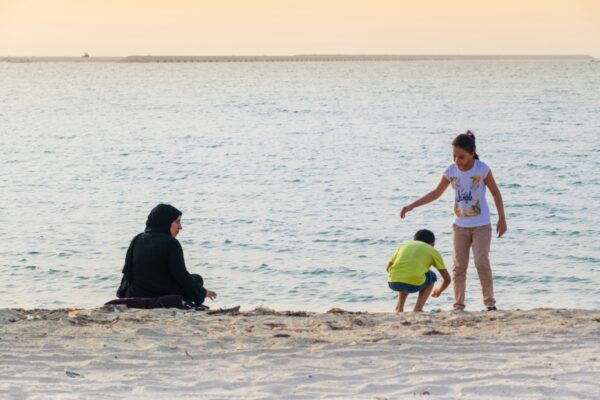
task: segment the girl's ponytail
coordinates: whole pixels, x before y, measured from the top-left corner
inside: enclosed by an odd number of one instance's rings
[[[476,151],[476,144],[475,137],[474,133],[469,130],[464,134],[459,134],[452,142],[452,146],[458,147],[468,152],[473,154],[473,159],[479,160],[479,157]]]
[[[471,137],[473,141],[473,147],[474,159],[479,160],[479,157],[476,151],[476,149],[475,136],[473,132],[469,130],[467,130],[466,135]]]

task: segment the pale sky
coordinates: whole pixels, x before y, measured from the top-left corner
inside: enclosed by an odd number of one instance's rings
[[[78,56],[86,52],[93,56],[156,55],[274,55],[319,54],[585,54],[600,57],[600,0],[273,0],[0,0],[0,56]]]

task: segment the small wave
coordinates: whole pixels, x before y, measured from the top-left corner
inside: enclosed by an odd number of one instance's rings
[[[569,260],[572,260],[584,263],[595,264],[596,264],[600,263],[600,258],[585,256],[577,256],[572,255],[565,257]]]
[[[313,270],[302,271],[301,275],[309,275],[313,276],[318,275],[331,275],[336,273],[337,271],[329,269],[323,268],[317,268]]]
[[[254,224],[255,221],[246,219],[236,219],[231,221],[232,224]]]
[[[507,184],[501,185],[502,188],[512,189],[517,188],[521,188],[522,186],[520,184],[516,183],[511,183]]]
[[[577,283],[592,283],[592,281],[591,280],[587,278],[583,278],[572,276],[564,278],[563,279],[564,282]]]
[[[494,280],[498,282],[523,283],[530,282],[531,278],[531,277],[527,275],[496,275],[495,277],[494,275]]]

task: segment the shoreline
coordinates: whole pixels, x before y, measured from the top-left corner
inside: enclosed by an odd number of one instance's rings
[[[365,55],[308,54],[304,55],[275,56],[269,55],[250,55],[246,56],[234,55],[228,56],[152,55],[133,55],[121,57],[112,56],[100,57],[38,56],[0,56],[0,62],[15,63],[37,63],[41,62],[52,63],[212,63],[235,62],[333,62],[356,61],[488,61],[492,60],[503,61],[598,61],[594,57],[587,55],[470,55],[380,55]]]
[[[221,318],[240,319],[269,317],[286,320],[299,320],[306,319],[326,324],[332,330],[348,330],[358,333],[370,335],[372,331],[361,332],[362,328],[367,326],[387,328],[399,321],[410,321],[400,325],[424,328],[434,326],[438,331],[435,335],[475,338],[481,335],[488,339],[497,338],[506,338],[509,333],[524,334],[536,333],[559,336],[568,334],[578,336],[589,332],[576,330],[575,325],[579,324],[592,332],[600,334],[600,310],[578,309],[540,308],[528,310],[468,311],[453,311],[433,310],[429,312],[414,312],[410,311],[401,313],[387,312],[351,311],[335,307],[326,312],[295,310],[275,310],[261,306],[245,310],[239,306],[199,311],[170,308],[145,309],[129,308],[124,305],[110,305],[90,309],[73,307],[53,309],[0,308],[0,327],[4,329],[14,323],[39,324],[52,321],[65,322],[75,325],[104,324],[108,322],[119,322],[125,320],[129,322],[142,322],[138,317],[149,318],[147,322],[159,322],[152,317],[167,319],[171,317],[177,318],[182,316],[212,322]],[[426,332],[414,333],[403,331],[400,337],[428,335]],[[379,332],[380,340],[398,337],[397,331],[389,336],[383,332]],[[332,320],[335,325],[343,320],[349,323],[345,328],[331,325]],[[372,341],[362,336],[352,338],[353,341],[360,340]],[[493,328],[492,332],[482,332],[488,328]],[[319,338],[319,332],[314,331],[315,337]],[[308,332],[305,328],[298,332]]]
[[[403,314],[356,312],[333,309],[326,313],[298,311],[276,311],[260,307],[252,310],[233,308],[200,312],[171,309],[139,310],[119,306],[90,309],[28,310],[14,308],[0,310],[0,356],[4,362],[0,388],[7,398],[39,397],[50,398],[100,397],[105,398],[133,398],[169,395],[173,398],[201,397],[215,399],[236,398],[319,398],[323,397],[372,399],[413,397],[477,399],[530,398],[591,399],[600,397],[597,379],[600,368],[600,310],[538,309],[527,311],[408,313]]]

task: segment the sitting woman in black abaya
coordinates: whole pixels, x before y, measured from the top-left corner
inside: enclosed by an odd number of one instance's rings
[[[134,237],[127,251],[122,282],[116,294],[121,300],[114,300],[106,304],[126,304],[130,307],[143,308],[175,307],[184,309],[195,308],[202,309],[207,307],[202,305],[206,297],[214,300],[218,294],[204,288],[202,277],[195,274],[191,275],[186,268],[182,248],[176,237],[182,228],[181,221],[181,212],[171,205],[165,204],[159,204],[150,213],[147,218],[145,231]]]

